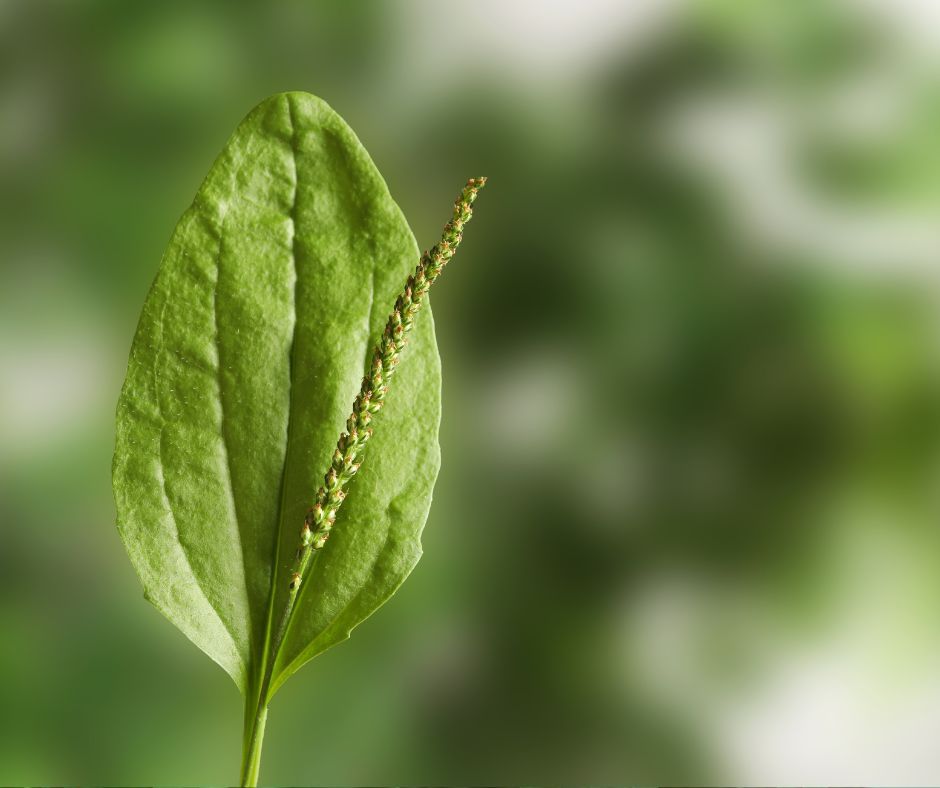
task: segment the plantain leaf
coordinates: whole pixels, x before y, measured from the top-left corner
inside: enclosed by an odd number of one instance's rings
[[[350,128],[321,99],[297,92],[276,95],[259,104],[236,129],[178,224],[143,308],[118,406],[113,482],[120,532],[150,602],[225,670],[245,694],[255,691],[262,666],[273,660],[272,692],[303,663],[338,642],[393,594],[420,558],[420,539],[439,465],[440,365],[430,312],[419,317],[385,408],[378,416],[363,468],[353,481],[329,542],[319,553],[278,654],[272,654],[272,620],[283,607],[299,533],[364,373],[369,351],[419,253],[414,238],[377,169]]]

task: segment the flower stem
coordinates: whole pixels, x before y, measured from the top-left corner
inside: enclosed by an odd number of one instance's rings
[[[487,178],[473,178],[468,181],[455,202],[452,219],[445,225],[440,241],[423,255],[396,301],[383,333],[373,350],[370,371],[364,378],[346,424],[346,431],[340,435],[322,486],[317,491],[314,504],[307,512],[300,533],[300,542],[289,576],[288,596],[263,661],[261,681],[256,694],[253,690],[247,693],[241,782],[246,786],[257,785],[262,743],[272,680],[278,655],[289,628],[301,587],[308,576],[313,557],[327,542],[346,493],[346,487],[361,466],[364,449],[373,432],[369,422],[382,408],[388,388],[418,311],[426,300],[429,289],[461,243],[463,226],[473,217],[471,207]]]

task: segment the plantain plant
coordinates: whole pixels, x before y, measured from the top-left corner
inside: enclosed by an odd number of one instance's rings
[[[461,192],[440,241],[421,257],[410,229],[373,162],[349,126],[323,101],[304,92],[277,94],[260,103],[237,127],[176,227],[141,313],[118,406],[113,482],[119,532],[144,587],[145,597],[231,677],[245,698],[241,783],[257,784],[268,704],[281,685],[306,662],[344,639],[396,591],[420,558],[420,539],[439,467],[440,365],[427,292],[457,248],[483,178],[470,180]]]

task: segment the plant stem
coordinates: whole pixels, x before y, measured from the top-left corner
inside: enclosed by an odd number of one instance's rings
[[[322,486],[317,491],[314,505],[307,511],[300,534],[300,543],[290,570],[287,600],[271,640],[265,646],[257,695],[252,681],[246,700],[241,784],[245,786],[257,785],[262,744],[272,681],[277,659],[292,618],[301,587],[309,575],[313,557],[327,542],[340,507],[346,496],[346,487],[361,466],[364,449],[373,432],[369,425],[373,417],[381,410],[388,387],[417,314],[427,298],[428,291],[460,244],[464,225],[471,219],[473,203],[487,178],[473,178],[468,181],[455,202],[452,218],[445,226],[440,241],[422,256],[398,298],[381,337],[374,348],[370,370],[364,378],[344,431],[340,436]]]
[[[257,785],[260,767],[260,763],[267,713],[266,701],[263,694],[256,707],[252,702],[253,698],[249,695],[246,699],[246,734],[243,745],[240,784],[253,788]]]

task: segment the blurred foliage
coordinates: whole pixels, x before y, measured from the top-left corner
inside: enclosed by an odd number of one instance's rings
[[[226,135],[246,110],[270,92],[300,88],[324,97],[358,130],[423,244],[434,238],[455,185],[478,173],[492,178],[462,259],[433,298],[445,372],[442,474],[419,567],[395,600],[345,644],[315,661],[274,704],[265,750],[264,781],[286,783],[557,783],[878,781],[935,781],[940,766],[931,746],[905,734],[936,681],[938,552],[936,477],[940,430],[935,214],[940,193],[935,145],[940,89],[891,29],[840,3],[682,3],[635,36],[597,50],[588,41],[571,68],[546,69],[558,52],[527,61],[524,41],[500,62],[478,57],[495,4],[430,36],[414,20],[434,13],[429,3],[28,2],[0,5],[0,678],[0,783],[230,783],[237,768],[241,705],[229,681],[144,603],[113,527],[109,487],[112,413],[136,316],[170,231]],[[771,702],[781,664],[795,663],[857,623],[837,658],[844,695],[788,697],[801,710],[794,719]],[[626,23],[609,5],[552,4],[545,14],[597,14],[588,28]],[[519,27],[538,41],[539,19]],[[889,744],[905,739],[903,764]]]

